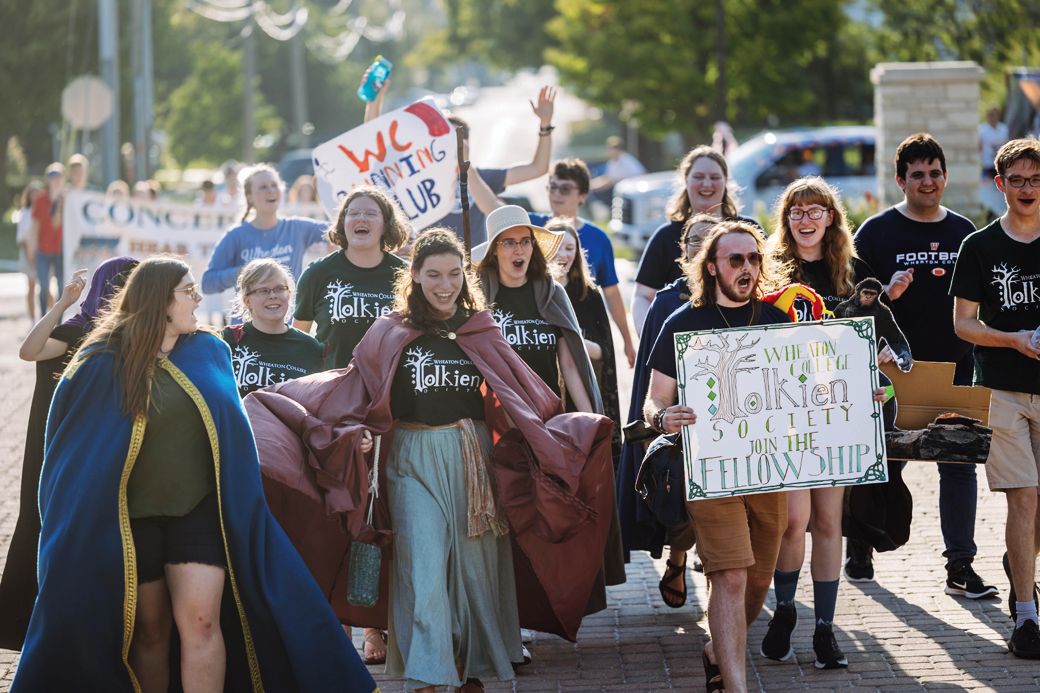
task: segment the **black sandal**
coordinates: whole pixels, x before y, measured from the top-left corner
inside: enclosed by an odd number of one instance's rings
[[[712,693],[716,691],[725,691],[725,686],[722,677],[720,669],[717,664],[712,664],[705,649],[702,653],[702,658],[705,675],[706,687],[707,693]]]
[[[687,598],[686,569],[686,561],[680,566],[676,566],[666,559],[666,569],[659,583],[659,590],[665,605],[671,608],[680,608],[685,605]],[[671,587],[671,583],[675,578],[682,576],[682,591]]]

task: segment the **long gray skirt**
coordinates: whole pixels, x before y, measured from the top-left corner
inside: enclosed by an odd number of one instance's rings
[[[512,662],[522,660],[515,583],[509,537],[486,532],[478,538],[467,537],[467,506],[460,431],[456,426],[421,431],[398,427],[386,467],[387,491],[394,532],[394,558],[391,569],[387,673],[405,678],[408,691],[430,685],[461,686],[468,677],[505,680],[514,678]],[[491,440],[482,422],[474,422],[485,461],[490,453]]]

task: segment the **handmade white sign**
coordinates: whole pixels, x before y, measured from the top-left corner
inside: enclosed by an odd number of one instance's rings
[[[697,423],[682,430],[688,500],[817,487],[876,483],[888,480],[881,404],[872,400],[878,381],[873,317],[806,323],[766,325],[734,329],[678,333],[675,338],[680,403],[695,409]]]
[[[455,187],[457,179],[457,147],[455,131],[431,100],[421,100],[372,120],[316,147],[312,152],[319,198],[330,218],[335,220],[341,199],[357,186],[370,185],[384,189],[392,196],[416,229],[427,228],[451,212],[455,204]]]

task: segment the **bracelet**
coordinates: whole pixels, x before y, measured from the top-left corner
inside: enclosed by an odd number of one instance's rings
[[[546,136],[550,134],[555,128],[552,124],[547,126],[543,126],[539,128],[539,136]]]
[[[666,432],[663,426],[663,420],[666,414],[667,408],[661,408],[652,417],[651,427],[662,433]]]

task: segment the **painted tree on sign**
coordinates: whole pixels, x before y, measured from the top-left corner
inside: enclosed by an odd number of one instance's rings
[[[747,417],[747,413],[740,404],[737,387],[737,373],[757,370],[752,364],[755,358],[755,353],[744,353],[759,343],[760,337],[746,343],[750,333],[743,333],[731,347],[728,334],[717,334],[708,339],[697,337],[690,349],[717,353],[719,358],[713,363],[707,354],[703,360],[693,363],[698,369],[692,375],[693,380],[708,377],[714,379],[715,385],[708,384],[712,392],[718,392],[718,401],[713,403],[716,408],[710,420],[723,420],[731,423],[737,418]]]

